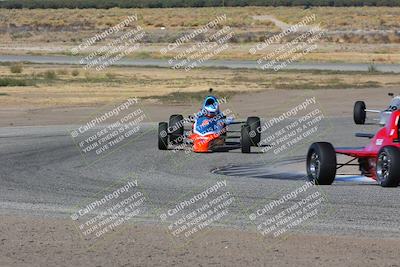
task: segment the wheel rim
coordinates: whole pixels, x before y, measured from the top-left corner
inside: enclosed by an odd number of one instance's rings
[[[310,159],[309,170],[311,175],[313,179],[315,179],[319,176],[320,166],[320,162],[319,155],[315,152],[313,152]]]
[[[386,152],[381,152],[378,157],[377,166],[377,174],[379,181],[383,181],[387,179],[390,174],[390,171],[391,161],[389,157]]]

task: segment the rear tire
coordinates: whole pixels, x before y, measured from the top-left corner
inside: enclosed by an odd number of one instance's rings
[[[170,142],[173,144],[177,144],[182,143],[183,139],[184,130],[183,121],[183,116],[179,114],[173,114],[175,115],[171,115],[169,121],[169,128],[172,130],[173,128],[173,131],[170,132]]]
[[[364,101],[357,101],[356,103],[355,101],[353,114],[354,122],[357,124],[365,124],[366,117],[366,113],[365,108],[366,110],[366,105]]]
[[[241,147],[241,152],[244,153],[250,153],[251,151],[251,143],[250,130],[250,126],[248,125],[243,125],[241,129],[241,137],[240,141]]]
[[[167,150],[168,148],[168,123],[166,122],[160,122],[158,126],[158,149],[161,150]]]
[[[397,187],[400,181],[400,151],[398,148],[391,146],[387,146],[380,149],[378,154],[376,166],[376,174],[377,180],[382,187]]]
[[[310,147],[307,156],[307,174],[310,181],[314,181],[316,185],[331,185],[335,179],[337,162],[336,153],[333,147],[330,143],[324,142],[319,142],[317,143],[313,143]]]
[[[258,146],[259,142],[260,144],[261,137],[261,133],[259,132],[260,126],[261,128],[260,118],[258,117],[248,117],[246,122],[247,123],[245,124],[250,126],[250,131],[251,145],[254,146]]]

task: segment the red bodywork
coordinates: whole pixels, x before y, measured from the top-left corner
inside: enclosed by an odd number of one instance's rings
[[[398,125],[399,123],[400,111],[394,111],[391,115],[385,126],[379,130],[371,140],[370,144],[365,147],[361,149],[349,149],[345,148],[341,149],[335,149],[336,153],[341,154],[347,155],[359,159],[360,164],[363,164],[364,171],[365,171],[364,175],[372,178],[376,180],[377,179],[375,170],[376,166],[377,157],[380,149],[386,146],[394,146],[400,148],[399,135],[399,129]]]
[[[188,137],[193,141],[193,151],[196,152],[211,152],[212,148],[213,147],[217,145],[223,145],[225,141],[221,138],[220,134],[216,134],[214,133],[203,136],[193,133]]]
[[[222,136],[222,134],[225,134],[227,130],[227,126],[224,122],[217,121],[218,125],[220,126],[219,131],[214,131],[216,130],[212,128],[209,133],[206,133],[202,134],[198,132],[194,129],[196,124],[195,122],[192,126],[192,132],[189,136],[188,138],[193,141],[193,151],[196,152],[212,152],[212,149],[218,146],[222,146],[225,144],[225,140]],[[202,121],[202,126],[207,126],[211,122],[207,119],[206,119]]]

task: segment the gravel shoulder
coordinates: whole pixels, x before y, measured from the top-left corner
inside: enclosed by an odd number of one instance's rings
[[[163,227],[156,225],[148,225],[138,224],[125,226],[116,233],[110,242],[99,244],[94,248],[87,248],[85,243],[68,220],[48,218],[11,216],[3,216],[0,225],[1,238],[0,245],[0,265],[5,266],[157,266],[206,266],[210,265],[229,266],[241,266],[245,265],[258,266],[389,266],[399,266],[398,256],[400,241],[395,239],[366,238],[339,236],[293,234],[281,240],[261,240],[257,234],[251,232],[220,228],[214,228],[204,237],[196,240],[183,248],[178,248],[171,245],[170,238]],[[273,242],[274,246],[269,246],[269,241]]]

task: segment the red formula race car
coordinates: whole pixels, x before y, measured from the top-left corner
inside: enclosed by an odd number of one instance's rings
[[[182,150],[186,148],[190,148],[195,152],[215,152],[217,151],[224,152],[240,148],[243,153],[250,153],[251,147],[259,146],[261,136],[260,129],[260,119],[257,117],[250,117],[245,121],[235,121],[233,117],[220,111],[219,106],[220,102],[215,96],[209,95],[204,100],[201,108],[199,112],[186,118],[179,114],[171,115],[168,123],[166,122],[160,122],[158,128],[158,146],[159,150]],[[240,129],[234,130],[229,127],[236,124],[240,125]]]
[[[307,156],[307,174],[309,179],[315,181],[316,184],[325,185],[332,184],[335,178],[337,170],[345,166],[358,166],[362,175],[373,178],[383,187],[397,187],[400,181],[400,140],[399,125],[400,111],[395,111],[390,114],[385,125],[375,134],[356,133],[356,137],[363,137],[371,139],[370,144],[365,147],[359,148],[335,148],[329,143],[323,142],[313,143],[310,147]],[[353,158],[344,163],[337,163],[337,154],[345,155]],[[353,163],[357,160],[357,163]]]

